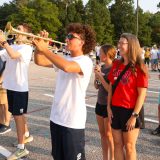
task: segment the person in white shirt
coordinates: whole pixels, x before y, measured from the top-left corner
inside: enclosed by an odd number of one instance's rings
[[[151,67],[153,71],[157,71],[158,67],[158,50],[156,45],[154,45],[151,51]]]
[[[145,58],[145,56],[144,58],[145,52],[144,47],[142,47],[142,51],[141,55],[143,62]]]
[[[26,121],[24,114],[27,113],[28,101],[28,69],[32,54],[32,47],[22,43],[27,40],[26,39],[27,37],[23,35],[17,35],[16,38],[16,44],[10,46],[7,42],[4,35],[2,33],[0,36],[0,45],[5,49],[1,51],[0,50],[0,55],[3,61],[6,61],[6,64],[5,69],[3,75],[3,86],[7,91],[7,95],[9,107],[9,110],[12,114],[14,118],[16,125],[18,141],[17,150],[6,159],[9,160],[13,160],[18,159],[27,155],[30,152],[25,148],[24,144],[29,141],[33,140],[33,137],[30,136],[29,133]],[[30,32],[31,28],[26,24],[22,24],[18,25],[17,29],[20,31],[25,32]]]
[[[52,144],[52,155],[55,160],[73,160],[78,159],[85,160],[85,153],[84,149],[85,143],[84,132],[86,120],[86,106],[85,102],[86,90],[90,80],[93,65],[91,60],[88,55],[95,46],[95,34],[91,27],[77,23],[73,23],[68,26],[67,29],[66,43],[67,43],[66,49],[70,51],[71,55],[63,58],[58,55],[51,53],[47,48],[47,44],[42,40],[35,40],[33,41],[38,50],[35,53],[35,63],[41,66],[48,67],[55,67],[59,69],[57,77],[55,93],[53,102],[52,107],[50,119],[50,125]],[[47,36],[48,33],[42,31],[42,36]]]

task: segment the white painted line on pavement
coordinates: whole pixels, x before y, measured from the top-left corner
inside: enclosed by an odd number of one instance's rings
[[[149,90],[146,92],[151,93],[157,93],[158,94],[160,92],[153,91],[149,91]]]
[[[160,123],[158,121],[147,118],[144,118],[145,120],[146,121],[154,123],[158,123],[156,124]]]
[[[6,157],[9,157],[12,153],[6,149],[4,147],[0,146],[0,154],[1,154]],[[20,159],[18,160],[22,160],[24,159]]]
[[[48,94],[44,94],[46,96],[54,98],[53,97],[55,96]]]
[[[4,147],[0,146],[0,154],[1,154],[6,157],[9,157],[12,153],[6,149]],[[22,160],[24,159],[20,159],[18,160]]]
[[[0,154],[1,154],[6,157],[10,156],[11,154],[11,152],[10,152],[6,149],[4,147],[0,146]]]

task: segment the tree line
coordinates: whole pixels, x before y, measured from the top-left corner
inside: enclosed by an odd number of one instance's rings
[[[82,0],[13,0],[8,3],[4,3],[0,8],[0,28],[4,29],[7,22],[11,21],[14,26],[22,22],[28,23],[32,27],[33,33],[37,34],[40,30],[44,29],[48,31],[53,39],[61,41],[64,41],[66,33],[65,32],[65,27],[70,23],[74,22],[78,22],[91,25],[94,29],[96,33],[97,41],[100,44],[110,43],[116,45],[120,35],[125,32],[136,34],[136,19],[137,11],[134,7],[134,3],[133,0],[116,0],[112,4],[113,0],[89,0],[85,6]],[[149,12],[144,12],[142,8],[138,7],[139,26],[138,37],[142,46],[151,46],[154,44],[160,45],[160,11],[154,14]],[[156,6],[160,8],[160,3]]]

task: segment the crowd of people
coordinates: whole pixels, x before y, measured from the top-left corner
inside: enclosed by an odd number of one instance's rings
[[[118,43],[118,57],[116,60],[117,49],[110,44],[99,45],[96,49],[97,62],[94,68],[95,77],[94,86],[98,91],[97,103],[95,105],[95,112],[100,134],[103,156],[103,160],[136,160],[136,144],[141,125],[139,115],[141,109],[144,103],[148,86],[148,73],[147,64],[148,66],[151,58],[151,66],[153,70],[159,69],[157,64],[158,58],[158,51],[155,47],[150,51],[146,48],[143,59],[142,52],[138,39],[135,35],[129,33],[125,33],[120,36]],[[70,54],[62,57],[48,49],[48,43],[42,39],[34,39],[32,42],[35,47],[34,54],[34,63],[40,66],[52,68],[57,72],[57,79],[53,102],[50,117],[50,127],[52,150],[52,155],[55,160],[85,160],[85,127],[87,114],[85,100],[86,92],[91,76],[93,68],[93,63],[89,56],[90,52],[95,49],[96,43],[96,38],[95,33],[90,26],[77,23],[72,23],[67,26],[66,31],[66,49]],[[23,43],[27,37],[19,34],[15,38],[16,43],[10,46],[1,32],[0,37],[0,46],[4,48],[0,53],[1,60],[6,62],[4,71],[1,76],[0,101],[0,135],[11,131],[10,122],[10,112],[16,122],[17,138],[17,142],[13,145],[17,147],[14,153],[13,152],[6,160],[15,160],[30,154],[25,145],[26,143],[31,142],[33,138],[28,129],[25,116],[28,108],[28,67],[32,56],[33,48],[29,45]],[[31,28],[26,24],[18,24],[17,29],[23,32],[31,32]],[[48,37],[48,33],[45,30],[41,31],[41,37]],[[160,131],[160,126],[153,133]],[[160,114],[160,106],[159,111]]]

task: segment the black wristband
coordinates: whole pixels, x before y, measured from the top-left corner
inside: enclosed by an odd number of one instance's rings
[[[1,45],[4,46],[7,42],[8,41],[5,41],[1,42]]]

